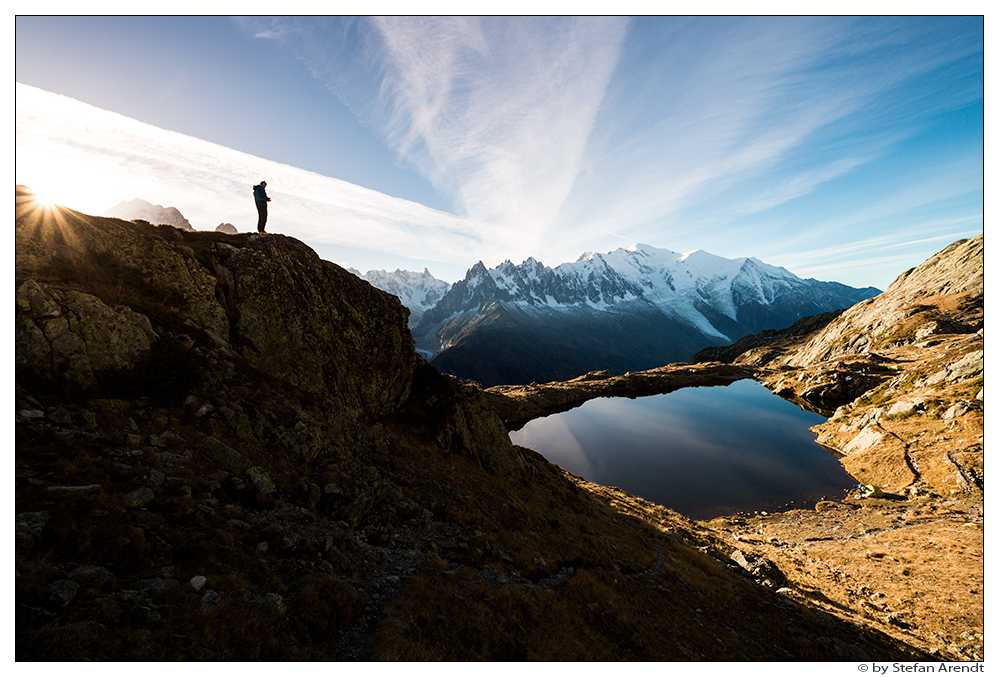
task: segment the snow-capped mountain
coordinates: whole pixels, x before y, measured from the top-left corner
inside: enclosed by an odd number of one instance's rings
[[[194,230],[190,223],[176,207],[165,208],[160,205],[154,205],[144,200],[137,198],[132,200],[121,202],[105,212],[105,216],[129,220],[142,219],[154,225],[166,224],[186,230]]]
[[[751,258],[727,259],[699,250],[682,254],[641,244],[604,254],[587,253],[574,262],[549,268],[532,258],[517,266],[508,261],[488,270],[480,261],[414,324],[413,332],[418,348],[439,354],[434,361],[441,369],[487,384],[574,377],[592,369],[640,370],[683,359],[709,345],[723,345],[767,328],[783,328],[803,317],[848,306],[879,293],[875,288],[855,289],[842,284],[800,278],[785,269]]]
[[[426,268],[422,273],[400,270],[389,272],[382,270],[373,270],[363,274],[351,267],[350,272],[367,281],[375,287],[398,297],[404,306],[410,310],[409,327],[415,325],[425,311],[435,306],[450,289],[451,284],[436,278]]]

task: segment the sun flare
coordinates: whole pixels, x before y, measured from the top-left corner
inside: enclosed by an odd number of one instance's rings
[[[38,191],[33,188],[35,200],[41,207],[48,209],[54,208],[59,202],[55,194],[47,191]]]

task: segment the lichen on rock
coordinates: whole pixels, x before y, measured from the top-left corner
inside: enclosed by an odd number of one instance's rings
[[[93,385],[102,373],[127,371],[147,357],[156,338],[148,318],[125,307],[111,308],[93,295],[71,290],[57,290],[29,279],[17,289],[15,329],[16,352],[15,365],[18,371],[40,380],[49,381],[64,379],[73,385],[85,387]]]

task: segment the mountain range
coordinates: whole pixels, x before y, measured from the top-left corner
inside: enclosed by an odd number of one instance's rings
[[[422,273],[396,269],[393,273],[383,270],[371,270],[364,274],[350,267],[349,271],[379,289],[397,296],[405,307],[410,311],[409,324],[411,329],[427,310],[434,307],[451,288],[451,283],[435,278],[426,268]]]
[[[348,270],[380,290],[395,295],[409,311],[408,323],[419,353],[442,371],[486,386],[564,380],[595,370],[628,371],[647,369],[686,359],[704,348],[727,345],[763,330],[785,328],[803,317],[845,308],[879,293],[874,287],[858,289],[838,283],[799,278],[789,271],[751,257],[728,259],[701,250],[679,253],[641,243],[607,253],[584,253],[578,260],[551,268],[531,257],[518,266],[508,260],[489,270],[480,260],[459,283],[451,284],[423,271]],[[112,207],[106,215],[129,220],[137,219],[194,230],[178,210],[135,199]]]
[[[488,386],[568,379],[598,368],[621,372],[651,368],[686,358],[705,347],[725,345],[761,330],[785,327],[803,317],[849,306],[879,293],[875,287],[859,289],[838,283],[799,278],[787,270],[750,257],[728,259],[700,250],[682,253],[640,244],[604,254],[586,253],[574,262],[550,268],[531,257],[518,266],[508,260],[489,270],[479,261],[462,280],[448,287],[432,284],[428,271],[421,276],[400,270],[390,275],[369,273],[364,277],[375,286],[396,295],[414,312],[411,327],[417,347],[441,370]],[[435,303],[425,289],[442,294]]]

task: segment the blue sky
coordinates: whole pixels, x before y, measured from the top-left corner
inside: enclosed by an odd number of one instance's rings
[[[246,231],[254,226],[249,186],[266,177],[272,199],[270,229],[304,239],[325,258],[362,269],[426,268],[452,282],[480,258],[487,265],[534,256],[549,266],[640,242],[681,252],[700,248],[725,257],[754,256],[805,277],[881,287],[954,240],[983,230],[983,19],[979,17],[428,18],[18,17],[16,21],[16,81],[37,89],[17,89],[17,181],[49,185],[65,205],[95,214],[134,196],[178,208],[201,230],[229,221]],[[46,92],[67,96],[80,104],[54,105]]]

